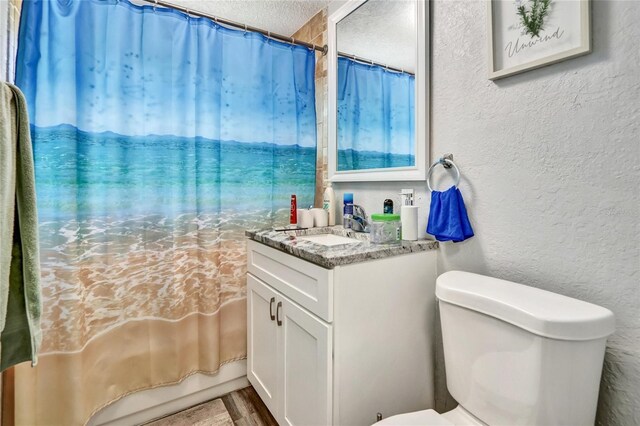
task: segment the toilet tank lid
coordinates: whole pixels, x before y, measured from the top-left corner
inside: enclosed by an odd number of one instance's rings
[[[460,271],[450,271],[439,276],[436,285],[436,296],[441,301],[467,308],[502,320],[538,335],[554,339],[569,340],[590,340],[605,337],[611,334],[615,328],[614,314],[609,310],[596,305],[544,290],[491,277]]]

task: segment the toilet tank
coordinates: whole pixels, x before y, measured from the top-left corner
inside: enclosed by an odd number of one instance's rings
[[[614,332],[614,318],[611,311],[596,305],[528,286],[466,272],[452,271],[437,277],[436,294],[439,304],[448,390],[461,406],[480,420],[491,425],[594,425],[599,387],[607,336]]]

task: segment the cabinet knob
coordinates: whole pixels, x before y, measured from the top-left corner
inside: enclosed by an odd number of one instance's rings
[[[280,317],[280,313],[282,306],[282,302],[278,302],[276,312],[277,325],[280,326],[282,325],[282,321]]]
[[[276,319],[275,313],[274,315],[273,312],[273,305],[275,301],[275,297],[272,297],[270,300],[270,307],[269,312],[270,318],[272,321]]]

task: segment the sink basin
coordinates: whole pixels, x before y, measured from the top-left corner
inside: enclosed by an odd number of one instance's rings
[[[338,235],[332,234],[321,234],[317,235],[300,236],[296,240],[309,241],[318,244],[326,246],[332,246],[358,243],[359,241],[354,239]]]

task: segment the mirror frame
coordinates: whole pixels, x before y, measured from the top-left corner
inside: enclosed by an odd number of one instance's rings
[[[415,85],[415,126],[416,164],[412,167],[404,167],[368,169],[343,171],[337,171],[337,25],[344,18],[366,2],[368,0],[351,0],[331,14],[328,19],[328,118],[328,177],[330,182],[396,181],[425,181],[427,166],[429,159],[430,132],[429,125],[429,77],[428,73],[429,69],[429,2],[422,0],[413,0],[416,8],[416,62]]]

